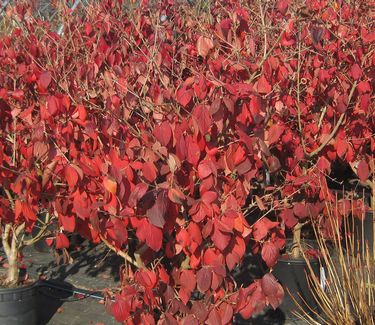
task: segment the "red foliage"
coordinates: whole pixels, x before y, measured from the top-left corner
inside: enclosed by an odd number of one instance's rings
[[[277,1],[264,13],[269,29],[250,10],[260,10],[257,4],[250,8],[235,0],[216,5],[196,19],[195,9],[169,1],[151,8],[145,5],[128,14],[122,7],[122,1],[107,0],[88,7],[84,16],[77,14],[69,17],[65,32],[70,37],[58,36],[46,22],[23,20],[23,29],[16,29],[0,43],[0,179],[3,189],[9,189],[16,197],[14,210],[1,192],[0,217],[8,222],[33,224],[40,206],[52,212],[66,231],[76,231],[96,242],[101,239],[119,251],[139,257],[135,274],[129,266],[123,273],[123,287],[107,309],[121,322],[138,323],[228,324],[236,312],[247,318],[269,304],[276,309],[283,296],[283,289],[269,273],[246,288],[236,286],[229,272],[241,263],[247,246],[260,253],[270,268],[275,264],[285,241],[284,227],[293,227],[299,220],[323,215],[324,199],[333,199],[325,179],[335,161],[357,164],[357,173],[363,183],[370,175],[370,160],[375,150],[373,97],[375,52],[373,34],[370,30],[365,6],[351,6],[341,1],[307,1],[305,8],[297,8],[288,1]],[[59,233],[56,245],[66,247],[65,235]],[[19,16],[26,12],[18,7]]]

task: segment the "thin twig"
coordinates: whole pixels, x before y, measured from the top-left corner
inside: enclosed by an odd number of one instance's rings
[[[99,236],[102,241],[104,244],[118,255],[122,257],[128,262],[138,268],[142,268],[142,266],[137,263],[138,262],[126,253],[116,248],[111,244],[110,244],[108,240],[104,238],[104,236],[100,234]]]

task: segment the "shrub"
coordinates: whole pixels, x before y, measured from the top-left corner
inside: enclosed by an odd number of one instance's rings
[[[144,322],[230,323],[235,312],[246,318],[270,305],[276,309],[283,296],[283,290],[270,272],[247,287],[238,287],[230,272],[240,265],[247,248],[260,255],[271,269],[285,243],[285,229],[300,229],[309,214],[317,216],[323,212],[323,199],[329,191],[326,178],[334,161],[351,163],[363,183],[369,176],[369,160],[375,148],[373,108],[370,104],[373,93],[374,34],[366,5],[350,5],[340,1],[307,1],[305,6],[287,1],[224,1],[192,6],[168,1],[149,4],[147,0],[130,10],[125,2],[107,0],[80,8],[72,15],[64,15],[64,33],[60,36],[48,22],[33,19],[21,4],[10,15],[20,26],[2,40],[0,47],[1,140],[0,153],[1,177],[13,193],[19,195],[12,182],[21,172],[25,185],[33,174],[38,191],[23,186],[27,201],[31,195],[33,212],[42,204],[58,218],[62,230],[78,232],[94,242],[102,242],[125,258],[121,291],[108,307],[118,321]],[[12,158],[16,154],[21,170],[13,171]],[[6,140],[7,134],[17,134],[15,143]]]

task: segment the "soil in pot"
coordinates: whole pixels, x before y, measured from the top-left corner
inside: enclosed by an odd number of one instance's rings
[[[26,283],[18,287],[10,288],[0,288],[0,325],[37,325],[37,285],[34,281],[33,283]]]
[[[293,313],[293,311],[300,311],[291,296],[292,295],[297,302],[303,307],[305,311],[311,313],[310,308],[314,310],[318,310],[318,307],[314,298],[309,288],[308,280],[306,274],[309,274],[309,268],[302,256],[300,259],[291,259],[288,254],[285,254],[278,259],[278,262],[273,269],[273,273],[283,286],[285,291],[284,299],[282,303],[279,307],[280,310],[284,315],[286,319],[295,319],[296,317]],[[318,258],[312,258],[310,261],[311,268],[316,276],[320,277],[320,264]]]

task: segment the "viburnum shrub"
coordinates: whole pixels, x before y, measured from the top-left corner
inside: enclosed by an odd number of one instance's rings
[[[375,149],[373,93],[375,60],[373,22],[368,2],[349,4],[343,1],[210,1],[193,5],[172,1],[130,3],[107,0],[80,7],[71,15],[68,9],[62,17],[63,33],[57,34],[55,25],[32,17],[26,5],[9,8],[8,15],[15,26],[12,33],[3,37],[0,46],[0,81],[1,129],[0,156],[2,189],[11,196],[2,195],[2,224],[34,223],[37,211],[42,207],[55,217],[64,232],[77,232],[96,243],[102,242],[126,259],[121,274],[121,289],[116,293],[114,302],[108,301],[108,308],[118,321],[128,323],[229,324],[237,312],[246,319],[270,305],[276,309],[283,297],[283,289],[270,272],[246,287],[238,286],[230,272],[241,265],[246,249],[260,254],[270,269],[274,266],[285,243],[285,228],[294,230],[295,242],[300,241],[300,229],[309,216],[317,217],[326,232],[323,199],[335,200],[325,181],[333,162],[351,164],[363,183],[370,175],[369,163]],[[55,243],[62,248],[67,244],[64,233],[59,233]],[[12,201],[20,202],[18,210],[12,209]]]

